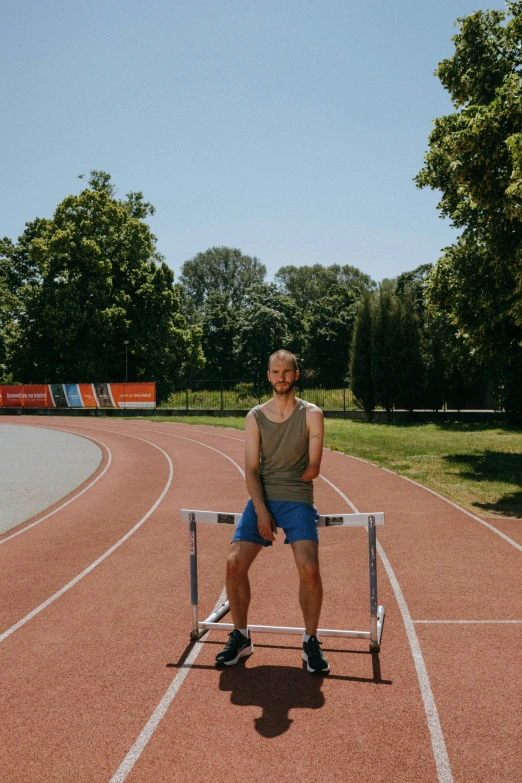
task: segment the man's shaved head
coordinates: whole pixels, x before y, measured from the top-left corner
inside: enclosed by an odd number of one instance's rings
[[[297,364],[297,360],[294,354],[286,350],[282,349],[275,352],[269,357],[268,364],[268,369],[269,371],[272,360],[277,359],[290,363],[294,371],[297,371],[298,367]]]

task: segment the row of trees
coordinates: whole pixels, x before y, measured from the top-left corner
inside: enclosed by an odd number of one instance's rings
[[[522,0],[507,2],[508,12],[478,12],[458,21],[454,56],[441,62],[436,73],[451,96],[456,111],[435,121],[424,166],[416,179],[417,185],[441,191],[439,210],[462,233],[432,268],[430,264],[377,286],[368,276],[353,266],[282,267],[272,283],[265,282],[266,270],[259,260],[232,248],[213,248],[184,263],[178,284],[156,247],[156,240],[145,220],[154,211],[139,192],[118,200],[108,174],[93,171],[86,189],[63,200],[52,218],[31,221],[16,244],[6,238],[0,242],[0,380],[31,382],[124,379],[123,340],[129,340],[130,380],[156,379],[159,399],[165,399],[181,375],[214,377],[257,376],[264,373],[266,357],[281,345],[299,354],[303,367],[323,379],[350,374],[361,401],[370,409],[372,401],[389,409],[400,404],[410,408],[421,395],[436,409],[443,397],[487,374],[498,381],[507,410],[522,411]]]
[[[230,247],[211,248],[184,263],[178,284],[156,247],[156,240],[145,220],[155,209],[138,193],[129,193],[124,200],[117,198],[108,173],[92,171],[87,187],[78,195],[68,196],[57,208],[52,218],[30,221],[16,244],[7,238],[0,241],[0,381],[31,383],[78,381],[124,380],[124,340],[129,344],[129,380],[156,380],[159,400],[165,400],[180,378],[264,376],[267,356],[282,344],[297,354],[318,376],[346,376],[356,307],[363,293],[376,288],[371,278],[352,266],[282,267],[273,283],[265,282],[266,270],[259,260]]]
[[[189,323],[201,331],[203,352],[206,362],[202,371],[205,377],[214,378],[262,377],[265,373],[267,357],[273,352],[275,346],[284,346],[298,355],[302,364],[317,376],[342,378],[347,374],[353,327],[358,303],[364,293],[375,289],[375,284],[369,276],[352,266],[340,266],[282,267],[276,274],[274,283],[265,282],[266,269],[257,259],[241,255],[239,250],[221,247],[201,253],[183,265],[180,282],[183,298],[183,309]]]
[[[416,408],[439,410],[445,403],[460,409],[472,398],[477,398],[477,406],[482,404],[480,398],[484,393],[487,368],[478,355],[471,353],[459,338],[448,318],[440,314],[426,302],[426,289],[433,269],[432,265],[424,265],[413,271],[400,276],[395,281],[384,281],[376,294],[364,296],[355,323],[351,356],[350,374],[352,390],[370,418],[375,407],[380,406],[390,413],[395,408],[412,410]],[[494,402],[501,404],[500,393]]]

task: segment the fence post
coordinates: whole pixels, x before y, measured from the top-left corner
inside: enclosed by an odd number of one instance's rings
[[[257,379],[258,391],[258,403],[260,406],[261,402],[261,382],[259,378]]]
[[[186,409],[188,412],[189,406],[188,390],[188,386],[186,386]]]
[[[223,382],[221,378],[220,380],[220,394],[221,410],[225,409],[224,408],[223,399]]]
[[[343,411],[346,412],[346,382],[343,378]]]

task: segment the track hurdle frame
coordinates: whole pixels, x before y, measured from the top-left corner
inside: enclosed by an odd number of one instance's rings
[[[366,528],[368,533],[370,611],[370,631],[325,629],[321,628],[316,632],[321,636],[359,638],[369,640],[370,652],[380,652],[385,615],[384,606],[378,605],[377,592],[377,551],[376,526],[384,525],[384,512],[368,513],[319,515],[318,527],[349,527],[362,526]],[[190,573],[191,588],[192,626],[190,637],[193,641],[200,639],[203,634],[212,629],[233,630],[233,624],[219,622],[230,610],[228,599],[224,604],[202,621],[198,621],[198,578],[197,555],[197,523],[237,525],[241,517],[241,513],[204,511],[181,509],[181,521],[189,522]],[[253,625],[249,624],[250,631],[260,633],[274,633],[302,635],[305,629],[300,627]]]

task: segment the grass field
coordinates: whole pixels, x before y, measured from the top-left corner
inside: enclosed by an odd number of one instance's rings
[[[483,516],[508,516],[522,518],[522,429],[480,424],[444,424],[372,423],[334,419],[325,419],[325,446],[369,461],[413,479],[441,493],[473,512]],[[154,417],[151,421],[177,421],[186,424],[202,424],[244,430],[244,417],[219,417],[192,416],[188,417]]]

